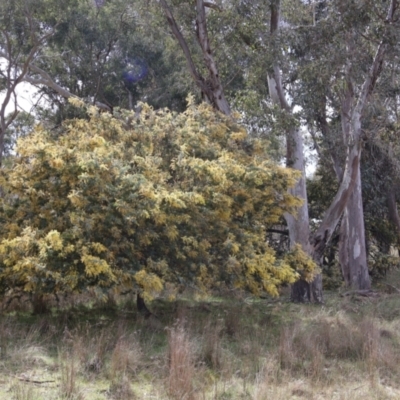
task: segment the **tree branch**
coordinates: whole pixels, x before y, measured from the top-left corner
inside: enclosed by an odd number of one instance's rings
[[[266,230],[266,232],[271,233],[275,233],[287,236],[289,236],[289,231],[287,230],[282,230],[271,228],[270,228]]]
[[[281,108],[289,112],[292,110],[289,104],[286,99],[283,88],[282,83],[281,73],[278,65],[275,63],[273,66],[273,72],[272,76],[268,75],[268,86],[271,97],[274,103],[279,103]],[[280,16],[280,1],[272,0],[271,5],[271,14],[270,29],[272,40],[274,40],[277,34],[279,28]]]
[[[211,50],[207,29],[205,9],[205,4],[203,0],[197,0],[196,5],[197,12],[196,23],[198,41],[202,50],[204,61],[209,73],[209,78],[208,82],[210,86],[207,85],[205,93],[212,104],[216,109],[227,115],[229,115],[231,111],[228,103],[225,98],[222,85],[219,76],[218,69]]]
[[[183,51],[191,74],[196,84],[213,106],[217,110],[229,116],[231,111],[228,103],[224,96],[223,89],[219,76],[217,67],[211,51],[206,25],[205,4],[203,0],[196,0],[196,18],[197,38],[203,54],[203,58],[209,74],[209,76],[207,80],[199,73],[193,61],[189,48],[178,26],[170,8],[165,0],[159,0],[162,6],[168,22],[174,35]],[[212,2],[207,5],[211,6]]]
[[[375,54],[374,59],[370,68],[368,75],[363,84],[359,98],[355,108],[354,116],[358,119],[360,118],[363,111],[368,97],[374,89],[377,80],[381,72],[385,54],[387,50],[388,45],[387,41],[384,36],[381,41]],[[394,14],[398,7],[398,0],[391,0],[388,10],[386,18],[385,23],[389,25],[394,22]],[[359,121],[354,120],[353,122],[357,127],[361,128]]]
[[[34,78],[28,75],[24,76],[24,80],[36,86],[41,85],[47,86],[52,89],[63,97],[66,98],[74,97],[78,98],[78,96],[73,95],[71,92],[57,84],[50,76],[47,72],[38,67],[33,64],[29,64],[29,69],[33,72],[40,75],[41,78]],[[112,111],[111,107],[101,102],[96,101],[95,104],[98,107],[103,110],[111,112]]]
[[[178,26],[170,8],[165,0],[159,0],[164,10],[165,15],[168,23],[174,35],[183,51],[191,74],[195,82],[202,90],[206,90],[206,87],[204,83],[204,80],[200,74],[197,70],[192,58],[190,51],[186,42]]]

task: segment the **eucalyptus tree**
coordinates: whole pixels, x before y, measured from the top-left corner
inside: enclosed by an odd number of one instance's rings
[[[395,13],[398,6],[396,1],[377,7],[373,2],[351,2],[346,4],[339,2],[325,2],[327,16],[317,24],[314,31],[306,32],[310,52],[303,62],[306,68],[302,70],[302,80],[315,97],[304,102],[308,108],[308,116],[315,124],[321,133],[328,148],[334,170],[340,184],[338,192],[320,227],[314,237],[314,249],[320,253],[337,223],[344,205],[344,214],[341,225],[341,238],[339,250],[342,269],[347,284],[358,289],[367,289],[371,286],[368,272],[361,184],[360,163],[362,143],[365,139],[365,119],[373,100],[373,94],[384,65],[384,58],[390,56],[395,47],[396,28],[398,24],[395,18]],[[335,141],[346,153],[345,161],[336,147],[332,146]],[[340,133],[342,139],[333,139],[335,130]]]
[[[153,29],[151,11],[148,4],[139,0],[123,1],[95,2],[91,0],[69,0],[61,4],[55,0],[17,1],[1,3],[1,31],[0,56],[3,61],[1,68],[3,81],[0,89],[6,93],[1,113],[3,131],[10,125],[17,114],[17,107],[13,115],[5,111],[7,106],[16,96],[15,89],[20,82],[25,81],[37,87],[40,95],[45,97],[49,105],[55,111],[57,123],[76,112],[65,99],[72,97],[78,97],[107,111],[112,111],[114,107],[133,108],[139,100],[146,101],[158,108],[168,106],[181,112],[186,106],[186,97],[190,89],[189,80],[184,81],[184,74],[179,73],[182,64],[174,56],[175,52],[172,39],[161,29]]]
[[[295,116],[293,105],[301,105],[303,120],[309,124],[315,138],[315,128],[321,133],[325,145],[332,160],[332,171],[336,174],[339,184],[332,202],[324,214],[321,224],[310,237],[310,252],[316,261],[320,262],[324,250],[342,215],[340,251],[343,271],[348,285],[364,290],[370,287],[366,254],[361,189],[360,162],[363,133],[362,126],[378,79],[381,74],[385,55],[395,47],[393,37],[397,23],[394,17],[398,2],[392,2],[377,10],[372,3],[351,2],[345,4],[339,1],[320,2],[319,7],[310,8],[313,18],[303,19],[303,23],[292,24],[290,19],[279,21],[281,5],[283,11],[290,9],[290,4],[273,0],[270,4],[271,12],[271,39],[275,60],[271,60],[267,78],[270,84],[270,94],[273,102],[279,106],[292,121]],[[298,152],[294,159],[299,169],[303,168],[303,144],[300,136],[296,138],[291,132],[296,132],[295,127],[287,129],[288,163],[294,150]],[[303,295],[318,298],[321,287],[318,281],[308,286],[306,282],[294,284],[292,296],[300,301]],[[290,229],[295,238],[297,228],[301,233],[302,221],[308,218],[307,211],[301,212],[294,222],[295,229]],[[300,233],[297,240],[302,241],[304,247],[308,246],[308,237]],[[296,190],[306,192],[305,182],[300,179]],[[292,99],[292,105],[288,104],[287,98]],[[290,18],[286,11],[283,17]],[[380,18],[382,11],[385,16]]]
[[[399,148],[400,144],[398,139],[400,94],[400,78],[399,59],[400,55],[399,48],[395,48],[388,56],[387,68],[382,72],[382,78],[378,84],[370,106],[365,116],[364,135],[364,145],[365,149],[362,168],[363,174],[362,186],[367,219],[366,224],[371,236],[375,238],[382,252],[388,253],[391,246],[399,246],[400,232],[400,220],[397,208],[397,202],[400,197],[400,182],[398,177],[400,170],[400,157]]]
[[[93,103],[99,101],[112,109],[117,106],[129,109],[133,109],[138,101],[146,101],[158,108],[169,106],[173,108],[183,109],[188,90],[182,78],[178,84],[180,61],[171,59],[170,38],[164,34],[163,29],[153,29],[152,23],[151,8],[144,2],[136,0],[128,1],[113,0],[115,1],[105,2],[99,7],[90,2],[81,1],[78,8],[69,14],[67,19],[50,42],[49,51],[57,57],[51,63],[52,68],[51,75],[79,97],[89,99]]]
[[[370,284],[367,268],[361,190],[360,162],[363,133],[362,120],[383,67],[385,55],[392,46],[395,33],[397,0],[378,7],[369,2],[350,2],[334,1],[310,8],[310,17],[299,21],[294,24],[281,18],[281,1],[271,0],[270,4],[239,2],[236,7],[244,9],[240,35],[249,49],[260,53],[260,49],[270,49],[269,56],[264,57],[264,69],[259,77],[268,83],[270,96],[273,102],[281,111],[281,118],[286,120],[287,164],[301,171],[302,175],[293,191],[304,199],[304,206],[299,210],[297,218],[287,216],[292,245],[299,243],[319,263],[325,248],[343,213],[345,213],[342,225],[342,253],[349,284],[357,288],[369,288]],[[308,121],[312,120],[320,131],[324,130],[327,140],[331,140],[328,114],[333,106],[338,117],[344,152],[342,160],[333,153],[333,164],[339,183],[335,197],[325,213],[320,225],[309,239],[309,225],[304,167],[304,149],[301,132],[298,126],[300,122],[293,110],[295,104],[312,104],[312,112],[306,115]],[[300,301],[305,297],[322,302],[322,288],[320,276],[311,284],[301,280],[293,286],[293,298]],[[308,80],[313,82],[308,91],[302,80],[310,70],[305,63],[315,66],[322,59],[325,63],[320,70],[314,70],[314,75]],[[317,84],[333,89],[334,96],[329,97],[325,91],[315,91]],[[298,2],[298,10],[304,9],[304,3]],[[314,96],[322,101],[312,103]],[[252,24],[252,17],[257,19],[258,24]],[[254,10],[263,11],[254,17]]]
[[[20,111],[18,105],[16,90],[19,85],[28,78],[31,68],[39,57],[43,55],[43,51],[50,37],[54,34],[59,21],[58,12],[63,9],[63,5],[57,6],[57,2],[50,0],[45,1],[35,0],[28,2],[18,0],[0,2],[0,90],[3,96],[3,101],[0,107],[0,164],[1,166],[5,145],[4,138],[6,131],[16,119]],[[11,106],[13,111],[9,112]]]
[[[360,163],[365,114],[369,109],[384,66],[385,55],[391,60],[397,46],[396,0],[377,5],[370,1],[322,1],[311,4],[301,1],[236,1],[215,3],[199,0],[194,3],[185,0],[150,2],[138,0],[101,2],[70,0],[57,7],[58,2],[37,0],[41,8],[24,8],[22,0],[17,0],[9,10],[12,19],[19,20],[15,24],[2,19],[3,40],[0,55],[10,62],[11,67],[3,71],[3,84],[12,99],[16,84],[24,80],[36,85],[58,109],[60,120],[66,117],[65,98],[80,97],[110,112],[115,106],[133,108],[137,100],[146,100],[158,108],[169,104],[182,111],[187,92],[197,88],[217,110],[229,115],[233,106],[242,112],[243,121],[267,133],[281,132],[286,138],[286,165],[301,171],[301,176],[292,192],[305,200],[296,217],[286,215],[292,246],[299,244],[319,263],[324,249],[344,212],[342,251],[349,284],[362,289],[369,286],[365,247],[361,190]],[[305,123],[316,138],[319,134],[324,148],[331,157],[333,170],[339,183],[336,195],[325,213],[320,226],[310,235],[304,164],[304,145],[300,125]],[[322,281],[318,278],[311,284],[303,279],[293,286],[293,298],[301,301],[305,297],[322,302]],[[7,37],[11,38],[11,46],[7,46]],[[296,109],[296,105],[301,107],[301,114]]]

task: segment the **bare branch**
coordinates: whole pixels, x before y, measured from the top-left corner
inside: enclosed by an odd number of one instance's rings
[[[66,98],[74,97],[79,98],[66,89],[57,84],[50,76],[47,72],[38,67],[33,64],[32,63],[29,67],[32,71],[40,75],[40,78],[34,78],[28,75],[24,76],[24,80],[36,86],[43,85],[48,87],[52,89],[63,97]],[[103,110],[111,112],[112,111],[111,107],[101,102],[96,101],[95,104],[98,107]]]
[[[214,107],[214,108],[229,116],[230,112],[230,107],[224,96],[223,89],[219,76],[217,67],[210,48],[206,25],[205,4],[203,0],[196,0],[196,7],[197,14],[196,18],[197,36],[203,54],[203,58],[210,76],[206,79],[199,73],[195,65],[186,41],[183,36],[166,1],[167,0],[159,0],[162,6],[168,22],[174,35],[183,51],[191,74],[196,84]]]
[[[275,104],[279,102],[280,106],[287,111],[290,112],[291,108],[289,104],[286,99],[283,88],[282,83],[281,73],[278,65],[276,63],[273,67],[273,72],[272,76],[268,76],[268,84],[270,95]],[[278,32],[280,19],[280,2],[275,0],[271,1],[271,36],[274,38]]]
[[[375,54],[374,59],[371,66],[367,77],[363,84],[359,98],[355,108],[355,116],[358,120],[360,118],[363,111],[368,97],[374,89],[377,80],[381,72],[385,54],[387,50],[388,45],[387,41],[384,36],[381,41]],[[385,23],[389,25],[394,22],[394,14],[398,7],[398,0],[391,0],[388,10],[386,18]],[[360,122],[355,119],[353,122],[356,126],[360,128]]]
[[[211,50],[207,29],[204,1],[202,0],[197,0],[197,15],[196,19],[197,35],[198,41],[202,49],[203,57],[205,63],[209,73],[209,83],[212,87],[207,87],[205,93],[215,108],[228,116],[231,112],[229,105],[224,94],[216,63]]]
[[[178,26],[170,8],[165,0],[159,0],[164,10],[166,17],[168,23],[174,35],[183,51],[191,74],[196,83],[202,90],[206,89],[204,82],[204,80],[201,76],[197,70],[192,58],[190,51],[186,42]]]

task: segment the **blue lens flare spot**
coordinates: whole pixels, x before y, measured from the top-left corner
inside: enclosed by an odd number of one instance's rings
[[[138,82],[146,77],[148,73],[148,68],[147,64],[144,60],[139,58],[134,58],[136,59],[127,60],[126,66],[122,75],[123,79],[126,84],[134,84]]]

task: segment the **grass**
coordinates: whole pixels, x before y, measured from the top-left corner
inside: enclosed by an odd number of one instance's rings
[[[182,298],[173,303],[159,298],[148,305],[157,317],[145,319],[137,313],[132,301],[109,300],[107,305],[82,305],[77,300],[47,314],[33,315],[19,306],[18,312],[3,313],[0,318],[0,399],[31,400],[117,400],[140,399],[205,400],[250,399],[255,400],[278,399],[350,399],[395,399],[400,397],[400,294],[382,292],[378,298],[342,297],[334,293],[327,293],[325,306],[290,304],[284,297],[277,300],[261,300],[241,295],[195,300],[191,297]]]

